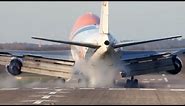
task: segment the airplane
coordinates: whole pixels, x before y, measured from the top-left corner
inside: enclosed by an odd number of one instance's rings
[[[68,81],[73,78],[74,75],[79,75],[79,82],[84,80],[93,85],[100,84],[106,82],[116,83],[115,82],[116,77],[117,79],[117,75],[122,78],[125,77],[127,78],[125,87],[129,87],[138,86],[138,80],[133,77],[135,76],[147,74],[154,74],[163,72],[175,75],[181,71],[183,65],[179,55],[182,55],[184,53],[184,49],[172,52],[166,51],[127,51],[122,49],[122,48],[135,45],[166,40],[178,38],[183,37],[179,35],[171,37],[162,38],[142,41],[130,42],[118,42],[114,37],[109,31],[109,1],[103,1],[101,5],[101,15],[100,17],[90,12],[84,14],[77,19],[73,27],[68,40],[58,40],[50,39],[42,37],[32,37],[32,39],[47,41],[56,43],[67,44],[71,46],[71,51],[72,59],[57,59],[44,57],[31,54],[27,54],[22,56],[13,55],[15,54],[8,52],[0,52],[0,64],[6,65],[7,72],[14,76],[17,76],[24,72],[28,73],[32,73],[51,76],[56,77],[61,77],[64,81]]]

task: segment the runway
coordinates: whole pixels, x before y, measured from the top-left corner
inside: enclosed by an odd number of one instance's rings
[[[91,87],[89,88],[84,88],[76,86],[69,86],[70,84],[63,86],[58,86],[58,84],[52,83],[45,83],[37,85],[30,87],[6,87],[0,88],[0,105],[7,105],[11,104],[16,105],[58,105],[87,105],[124,105],[178,105],[184,105],[185,103],[185,80],[183,74],[173,75],[168,75],[163,74],[159,75],[148,75],[135,77],[139,80],[140,84],[139,88],[124,88],[125,79],[118,81],[119,85],[120,86],[103,88],[104,87],[96,88]]]
[[[4,89],[0,89],[0,98],[1,96],[0,103],[2,105],[6,105],[10,104],[17,105],[39,105],[37,104],[46,105],[71,105],[69,104],[76,105],[86,105],[84,104],[91,105],[111,105],[115,104],[120,105],[164,105],[168,104],[173,105],[180,105],[178,104],[184,105],[185,103],[185,89],[160,89],[138,88],[140,89],[132,88],[70,88],[66,89],[62,88],[56,88],[52,89],[48,88],[29,88],[25,89],[13,88],[2,88]]]

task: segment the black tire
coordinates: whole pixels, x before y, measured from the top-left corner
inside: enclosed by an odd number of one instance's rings
[[[127,78],[125,87],[130,88],[132,82],[129,78],[128,80]]]
[[[126,83],[126,87],[129,88],[138,88],[138,80],[136,79],[133,80],[127,79]]]
[[[137,84],[138,84],[138,80],[136,79],[134,79],[134,83]]]
[[[83,79],[79,78],[81,79],[78,79],[78,83],[79,87],[88,87],[89,85],[89,80],[85,78]]]
[[[82,79],[78,79],[78,83],[81,83]]]
[[[136,88],[138,88],[138,80],[136,79],[134,79],[133,83],[133,87]]]
[[[67,81],[63,78],[61,78],[62,83],[65,83]]]

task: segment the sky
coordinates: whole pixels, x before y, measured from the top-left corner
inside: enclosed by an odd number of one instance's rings
[[[72,27],[77,18],[87,12],[91,12],[99,16],[100,16],[101,1],[93,1],[89,2],[81,1],[74,1],[66,2],[68,1],[42,2],[35,2],[31,1],[17,2],[5,2],[0,1],[0,43],[23,42],[33,43],[37,43],[38,41],[30,38],[33,36],[43,37],[60,40],[67,40]],[[142,1],[136,2],[121,1],[117,2],[111,1],[109,4],[109,31],[118,41],[123,40],[144,40],[158,38],[168,37],[176,35],[181,35],[185,38],[185,2],[174,2],[176,1],[168,2],[170,1],[162,2],[159,1],[147,2]]]

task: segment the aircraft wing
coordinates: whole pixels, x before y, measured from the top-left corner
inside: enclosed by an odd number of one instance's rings
[[[167,54],[170,52],[156,51],[146,51],[134,50],[131,50],[127,51],[122,51],[121,55],[122,53],[121,60],[127,61],[131,60],[135,60],[144,58],[148,58],[153,56],[164,55],[162,54]]]
[[[18,75],[23,72],[37,74],[51,76],[56,77],[60,77],[66,79],[70,79],[72,75],[72,71],[75,61],[74,61],[70,59],[60,59],[44,56],[40,56],[36,54],[32,53],[33,54],[19,54],[19,55],[14,52],[16,51],[10,52],[12,53],[8,52],[1,51],[0,54],[0,65],[6,65],[8,70],[8,66],[10,71],[8,71],[10,74],[14,75]],[[12,68],[10,67],[17,67],[16,71],[19,69],[19,64],[17,63],[21,63],[20,71],[22,72],[12,72]]]
[[[182,68],[182,65],[179,60],[178,56],[185,54],[185,48],[182,48],[177,50],[173,49],[169,50],[150,51],[132,51],[134,50],[128,51],[121,51],[121,60],[129,72],[128,76],[140,75],[153,73],[157,73],[170,71],[170,73],[175,74],[181,70],[178,70]],[[176,66],[173,64],[177,64],[175,63],[180,64]]]
[[[174,49],[168,49],[154,50],[153,51],[149,50],[143,50],[145,51],[141,50],[127,50],[121,51],[122,59],[123,60],[127,60],[140,58],[144,58],[154,56],[168,54],[180,56],[184,54],[185,54],[185,48],[176,48]]]

